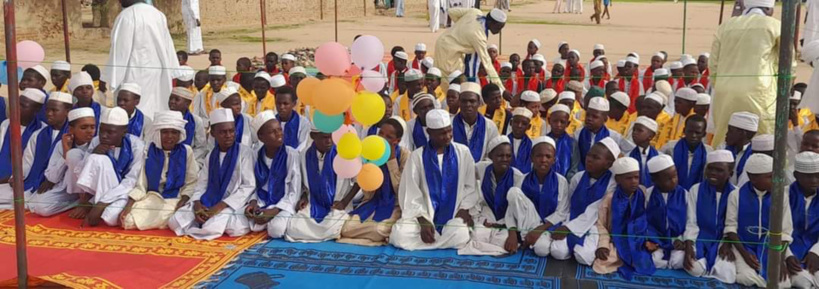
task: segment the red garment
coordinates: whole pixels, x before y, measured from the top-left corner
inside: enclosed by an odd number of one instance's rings
[[[564,79],[565,77],[566,81],[570,81],[571,80],[570,75],[573,68],[570,66],[568,66],[564,71]],[[581,81],[585,79],[585,72],[584,67],[580,64],[578,62],[577,67],[578,71],[579,69],[580,75],[580,80],[578,81]]]
[[[677,82],[677,84],[675,88],[674,89],[675,91],[685,87],[690,87],[699,82],[696,80],[692,81],[690,84],[686,84],[683,78],[680,78]]]
[[[512,95],[517,95],[518,93],[518,91],[516,91],[517,81],[513,78],[511,77],[504,81],[504,86],[506,90],[512,93]]]
[[[282,72],[282,74],[284,77],[287,85],[290,85],[289,73],[287,72]]]
[[[493,65],[495,69],[496,73],[498,73],[499,75],[500,71],[501,65],[499,61],[498,60],[494,60],[493,63]]]
[[[488,83],[487,77],[485,76],[478,76],[481,87],[483,87],[487,85]]]
[[[559,94],[565,90],[565,86],[566,80],[563,78],[561,78],[555,83],[552,78],[549,78],[545,83],[545,88],[550,88],[554,90]]]
[[[236,83],[240,83],[240,76],[241,74],[239,73],[237,73],[233,76],[232,81]]]
[[[654,84],[653,76],[654,70],[651,66],[644,72],[643,79],[643,87],[645,88],[649,88],[653,87],[653,82]]]
[[[419,70],[421,69],[421,63],[422,59],[415,58],[412,62],[411,64],[411,68]]]
[[[541,70],[541,72],[536,75],[538,80],[539,79],[541,82],[545,82],[546,80],[546,72],[545,70]]]
[[[392,85],[389,89],[393,91],[397,91],[398,90],[397,85],[397,80],[398,82],[397,75],[398,71],[395,71],[395,69],[388,80]],[[405,73],[408,69],[409,68],[405,68],[402,72],[403,73]]]
[[[605,84],[608,82],[606,81],[605,76],[596,82],[592,79],[591,78],[589,79],[590,85],[599,87],[605,89]]]
[[[394,60],[390,60],[388,63],[387,68],[387,75],[390,76],[395,71]]]
[[[275,68],[272,71],[268,71],[266,68],[265,71],[271,76],[272,76],[276,75],[280,73],[280,71],[278,67],[273,67]]]
[[[700,77],[697,82],[700,83],[707,89],[710,82],[709,78],[710,74],[710,68],[707,68],[702,72]]]
[[[629,91],[625,91],[625,78],[620,78],[618,81],[618,90],[625,92],[629,95],[630,101],[630,105],[628,109],[628,113],[632,113],[636,112],[636,100],[640,94],[640,83],[638,77],[632,77],[630,82],[630,86]]]

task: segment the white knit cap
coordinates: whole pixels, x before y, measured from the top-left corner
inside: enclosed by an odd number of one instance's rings
[[[620,158],[615,160],[611,168],[610,167],[611,172],[615,175],[620,175],[633,172],[639,172],[640,168],[639,162],[635,159],[630,157]]]
[[[756,132],[758,131],[759,117],[755,114],[748,112],[737,112],[732,114],[728,124],[729,126],[733,126],[747,131]]]
[[[294,66],[296,67],[292,67],[289,71],[288,74],[292,76],[292,75],[297,74],[302,74],[306,76],[307,74],[307,73],[304,67],[300,66]]]
[[[763,134],[754,136],[751,141],[752,150],[758,152],[774,151],[774,135],[770,134]]]
[[[214,125],[220,123],[226,123],[228,122],[233,123],[235,120],[233,115],[233,111],[231,109],[223,108],[217,108],[212,110],[209,116],[210,125]]]
[[[656,81],[654,87],[655,85],[656,91],[654,92],[660,93],[663,97],[665,99],[672,95],[673,91],[671,86],[669,82],[665,80],[659,80],[657,81]]]
[[[106,113],[101,117],[100,124],[107,124],[115,126],[127,126],[129,122],[129,117],[126,111],[119,107],[113,107],[115,108],[108,109]]]
[[[46,95],[42,90],[38,89],[31,88],[27,88],[22,92],[21,96],[25,97],[30,100],[36,102],[42,105],[45,101]]]
[[[540,48],[541,46],[541,42],[537,39],[533,39],[529,41],[534,44],[537,48]]]
[[[432,129],[442,129],[451,126],[451,120],[449,112],[445,110],[439,109],[434,109],[429,111],[426,115],[426,122],[427,128]]]
[[[252,122],[252,126],[254,130],[254,133],[258,134],[259,131],[265,123],[266,123],[270,120],[275,119],[276,117],[275,113],[271,110],[266,110],[261,112],[255,116]]]
[[[791,100],[801,100],[802,96],[802,93],[799,91],[794,91],[794,93],[788,98]]]
[[[531,59],[534,60],[539,61],[545,64],[547,63],[544,56],[540,54],[534,54]]]
[[[797,172],[809,174],[819,173],[819,154],[815,153],[811,151],[806,151],[800,153],[796,155],[796,160],[794,168]]]
[[[540,97],[538,93],[534,91],[528,90],[522,92],[520,96],[520,100],[530,102],[540,102]]]
[[[272,76],[270,79],[270,83],[272,88],[278,88],[283,86],[286,85],[286,80],[284,76],[280,74],[279,74]]]
[[[507,17],[506,13],[499,9],[495,8],[494,8],[490,11],[489,15],[490,17],[500,23],[505,23],[507,19]]]
[[[695,102],[697,99],[697,92],[693,89],[685,87],[678,89],[675,94],[675,96],[681,99]]]
[[[447,78],[448,80],[448,82],[452,82],[455,79],[463,74],[463,72],[459,70],[455,70],[449,74]]]
[[[421,51],[426,52],[427,50],[427,48],[425,44],[423,43],[417,43],[415,46],[415,51]]]
[[[512,110],[512,116],[520,116],[524,117],[528,119],[532,119],[533,115],[533,113],[529,109],[522,107],[517,107]]]
[[[583,91],[584,89],[584,87],[582,83],[578,81],[574,80],[572,80],[567,83],[566,88],[570,89],[573,91]]]
[[[603,62],[599,60],[594,60],[590,65],[590,69],[600,68],[604,66],[604,64]]]
[[[629,95],[623,92],[618,91],[610,95],[610,99],[614,100],[626,107],[630,107],[630,100]]]
[[[703,52],[699,55],[702,56],[703,56],[707,58],[710,58],[710,53],[708,52]]]
[[[407,125],[406,123],[401,116],[395,115],[393,116],[391,116],[390,119],[392,119],[396,121],[401,125],[402,131],[406,132],[407,130]]]
[[[619,156],[621,152],[619,147],[615,141],[610,137],[607,137],[603,139],[598,142],[602,144],[603,145],[611,152],[615,159]]]
[[[549,88],[542,90],[540,93],[540,99],[541,103],[545,103],[549,102],[553,100],[557,97],[557,93],[554,89]]]
[[[544,143],[551,145],[554,148],[556,148],[556,144],[554,140],[551,137],[547,136],[540,136],[533,139],[532,140],[532,148],[533,148],[539,144]]]
[[[654,70],[654,76],[655,78],[659,76],[667,76],[669,75],[669,71],[667,69],[663,68],[659,68],[659,69]]]
[[[639,63],[640,57],[640,55],[636,52],[633,51],[628,54],[633,56],[630,56],[636,58]]]
[[[681,62],[683,67],[691,65],[697,65],[697,61],[695,59],[691,58],[683,58]]]
[[[556,104],[550,108],[548,112],[551,114],[555,112],[565,112],[565,113],[570,115],[571,113],[571,109],[567,106],[563,104]]]
[[[424,76],[420,70],[414,69],[408,69],[404,74],[404,81],[407,82],[417,81],[421,80]]]
[[[238,94],[238,91],[232,87],[228,86],[228,87],[216,93],[215,92],[216,102],[220,104],[229,98],[230,96]]]
[[[397,51],[394,57],[399,59],[408,60],[408,54],[406,52],[402,51]]]
[[[629,62],[636,65],[639,65],[639,59],[635,57],[631,56],[630,56],[626,58],[626,62]]]
[[[561,41],[558,45],[558,49],[559,49],[563,46],[568,44],[569,43],[565,41]]]
[[[743,4],[746,9],[761,7],[762,8],[770,8],[774,7],[776,1],[772,0],[744,0]]]
[[[558,96],[558,101],[564,100],[565,99],[569,99],[574,101],[576,99],[575,97],[575,93],[571,91],[562,91]]]
[[[180,111],[159,111],[154,114],[153,122],[149,134],[149,139],[156,145],[161,147],[161,129],[174,129],[180,132],[180,137],[178,143],[182,143],[186,138],[186,132],[185,127],[187,123]]]
[[[657,173],[674,166],[674,161],[672,157],[668,155],[664,154],[659,155],[654,157],[649,160],[646,164],[648,169],[651,174]]]
[[[415,106],[423,100],[429,100],[434,104],[436,103],[435,98],[434,96],[428,93],[420,92],[413,96],[413,98],[410,104],[410,110],[414,110]]]
[[[678,69],[682,69],[683,67],[683,66],[682,62],[676,61],[672,62],[671,61],[670,68],[671,70]]]
[[[428,68],[432,68],[434,64],[434,60],[432,57],[428,56],[421,61],[421,63],[422,65]]]
[[[711,103],[711,97],[709,94],[701,93],[699,94],[697,94],[697,98],[696,105],[710,105]]]
[[[750,156],[746,161],[745,170],[748,174],[760,174],[771,173],[773,170],[773,157],[764,154],[756,153]]]
[[[461,89],[461,88],[460,84],[450,84],[448,88],[448,90],[455,91],[460,93]]]
[[[93,109],[89,107],[83,107],[81,108],[76,108],[69,111],[68,116],[68,121],[70,122],[78,119],[87,117],[92,118],[96,118],[96,116]]]
[[[716,151],[709,152],[707,155],[707,164],[716,163],[734,163],[735,160],[733,155],[730,151],[726,150],[714,150]]]
[[[137,95],[141,95],[141,88],[139,84],[135,83],[123,83],[118,87],[118,91],[127,91]]]
[[[59,91],[55,91],[50,94],[49,101],[55,101],[69,104],[73,104],[73,97],[71,94],[65,93]]]
[[[605,48],[603,44],[596,44],[593,46],[593,50],[605,50]]]
[[[80,71],[82,72],[75,73],[71,78],[69,82],[69,91],[72,93],[77,88],[81,86],[93,85],[93,80],[90,75],[86,72],[84,71]]]
[[[178,75],[180,75],[176,78],[181,81],[192,81],[195,77],[196,72],[192,67],[188,66],[180,66],[177,70]]]
[[[190,100],[194,100],[194,95],[192,91],[190,89],[182,87],[174,87],[172,90],[171,94],[174,95]]]
[[[226,68],[223,66],[210,66],[208,69],[208,74],[211,75],[223,76],[226,75]]]
[[[618,68],[622,68],[625,67],[626,61],[627,60],[618,60],[616,65]]]
[[[44,68],[43,66],[39,65],[35,65],[35,66],[28,68],[33,70],[39,74],[48,81],[49,79],[50,81],[50,75],[49,71]]]
[[[467,92],[471,92],[476,94],[481,97],[481,88],[480,84],[472,82],[465,82],[460,84],[460,88],[461,88],[460,92],[462,93]]]
[[[639,124],[656,133],[658,132],[658,125],[656,121],[652,119],[645,116],[640,116],[635,120],[635,124]]]
[[[693,84],[692,84],[690,88],[700,87],[703,90],[705,90],[704,84],[703,86],[701,83],[695,83]]]
[[[569,54],[574,53],[579,59],[581,56],[580,52],[578,50],[574,49],[571,50],[567,53]]]
[[[658,93],[655,92],[650,94],[645,97],[645,100],[651,100],[656,102],[661,105],[664,105],[665,103],[665,97],[662,95]]]
[[[665,60],[665,56],[664,54],[660,52],[657,52],[653,55],[660,58],[661,59]]]
[[[498,50],[498,46],[495,44],[490,44],[487,46],[487,50],[496,50],[496,51]]]
[[[487,145],[487,149],[486,151],[491,153],[496,147],[502,144],[511,144],[511,143],[508,137],[504,135],[499,135],[489,141]]]
[[[269,84],[271,80],[270,74],[264,71],[260,71],[255,74],[254,79],[259,78],[266,80]]]
[[[281,56],[282,61],[283,60],[295,61],[298,59],[295,56],[289,53],[286,53]]]
[[[607,100],[603,97],[594,97],[589,100],[589,103],[588,108],[591,109],[603,112],[608,112],[610,109],[610,105],[608,100]]]
[[[596,61],[602,61],[603,59],[607,59],[606,55],[600,55],[596,57],[593,59]]]
[[[65,71],[71,71],[71,67],[69,63],[65,61],[54,61],[51,68],[52,70]]]
[[[436,77],[440,78],[442,77],[442,73],[441,73],[440,69],[433,67],[432,67],[427,71],[427,75],[432,75]]]
[[[512,64],[509,62],[505,62],[501,63],[501,68],[510,68],[510,69],[512,68]]]

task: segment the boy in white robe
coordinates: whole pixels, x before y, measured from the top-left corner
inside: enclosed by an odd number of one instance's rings
[[[494,255],[513,254],[517,251],[519,244],[517,231],[513,231],[515,226],[507,226],[506,216],[511,213],[508,209],[512,191],[519,190],[525,175],[511,166],[513,156],[511,142],[507,136],[499,136],[489,142],[488,161],[483,161],[476,164],[476,175],[479,187],[480,197],[479,213],[472,216],[476,223],[470,240],[465,248],[458,250],[458,255]]]
[[[120,221],[123,228],[127,230],[131,229],[146,230],[166,228],[169,219],[174,212],[186,204],[192,195],[199,173],[198,164],[194,156],[193,149],[183,143],[186,137],[185,127],[186,122],[181,113],[174,111],[165,111],[155,113],[155,122],[148,136],[150,143],[146,149],[146,156],[145,167],[139,177],[135,187],[129,194],[129,198],[124,210],[120,214]]]
[[[603,97],[594,97],[588,100],[584,123],[582,129],[574,131],[574,138],[577,142],[580,154],[580,170],[584,170],[584,164],[586,156],[593,145],[602,139],[608,137],[612,139],[618,146],[622,137],[618,132],[608,129],[605,125],[608,119],[608,114],[610,107],[610,102]]]
[[[744,165],[748,158],[752,153],[751,139],[755,136],[758,129],[759,121],[759,116],[749,112],[737,112],[732,114],[728,124],[728,128],[725,137],[725,144],[718,149],[725,149],[731,151],[737,164],[734,168],[734,173],[731,179],[732,184],[737,184],[737,180],[744,170]]]
[[[760,153],[768,155],[773,157],[774,149],[774,135],[768,134],[763,134],[761,135],[756,135],[751,141],[750,149],[752,154]],[[737,160],[737,165],[743,164],[743,171],[737,170],[739,174],[736,185],[741,186],[748,181],[748,175],[744,170],[746,162],[741,159]],[[790,184],[793,181],[790,175],[786,173],[786,178]]]
[[[792,213],[794,229],[792,235],[794,241],[789,245],[789,249],[793,255],[786,258],[785,262],[788,266],[791,281],[793,286],[799,288],[814,288],[819,280],[819,252],[819,233],[815,220],[819,215],[819,206],[815,201],[816,194],[819,189],[819,154],[812,152],[803,152],[796,155],[794,176],[796,180],[788,188],[787,194]]]
[[[677,173],[674,161],[670,156],[663,154],[651,159],[646,163],[654,185],[645,191],[645,212],[648,224],[646,246],[651,253],[655,268],[662,269],[682,269],[685,245],[682,238],[686,225],[688,207],[686,202],[687,190],[679,185],[676,177]]]
[[[428,145],[413,151],[402,176],[398,198],[402,211],[402,218],[397,221],[390,236],[390,243],[399,248],[407,250],[419,250],[453,248],[463,248],[470,239],[468,226],[473,226],[472,218],[469,212],[477,207],[480,197],[476,190],[475,170],[473,159],[468,147],[452,142],[452,124],[448,111],[435,109],[428,112],[425,118],[430,141]]]
[[[337,239],[340,235],[343,225],[349,217],[348,212],[351,208],[348,203],[343,206],[337,206],[336,202],[342,200],[348,194],[355,194],[358,190],[353,190],[352,180],[340,177],[335,172],[332,164],[337,155],[336,147],[332,141],[331,134],[321,132],[313,128],[310,134],[313,143],[301,152],[300,165],[303,178],[303,186],[306,190],[301,196],[296,207],[296,214],[291,218],[285,236],[285,240],[293,242],[319,242]]]
[[[169,97],[168,104],[170,110],[180,112],[186,121],[185,128],[185,137],[183,141],[184,144],[190,146],[193,150],[195,158],[200,167],[204,164],[205,158],[208,153],[207,136],[206,127],[208,127],[206,120],[201,118],[189,109],[193,100],[194,94],[190,89],[182,87],[175,87]]]
[[[295,213],[297,203],[302,193],[302,178],[301,171],[298,167],[300,155],[297,151],[283,144],[283,130],[273,111],[261,111],[254,119],[253,124],[254,131],[261,142],[254,152],[254,170],[256,182],[255,192],[244,212],[252,231],[256,232],[266,230],[270,238],[283,238],[289,222]]]
[[[116,101],[118,107],[122,108],[127,112],[129,116],[128,133],[143,139],[147,138],[149,133],[152,121],[151,116],[146,115],[139,109],[136,107],[140,104],[141,98],[141,87],[135,83],[124,83],[118,88]]]
[[[38,210],[47,212],[51,209],[43,209],[62,205],[63,198],[61,198],[64,194],[54,192],[47,194],[32,194],[40,188],[45,179],[44,175],[55,147],[61,144],[63,135],[68,129],[68,122],[67,117],[68,113],[71,109],[73,100],[70,94],[59,92],[53,92],[46,104],[46,124],[43,128],[31,135],[28,143],[23,153],[23,160],[24,190],[27,194],[27,207],[32,211],[35,204]],[[37,199],[33,200],[34,195],[37,195]]]
[[[289,86],[282,86],[276,90],[275,100],[276,104],[276,117],[279,121],[284,131],[284,144],[289,147],[294,149],[300,152],[308,145],[311,128],[311,124],[309,118],[300,114],[295,110],[298,100],[295,89]]]
[[[230,109],[220,108],[213,111],[210,116],[211,126],[211,135],[216,141],[215,147],[207,156],[207,161],[200,171],[194,193],[190,201],[183,207],[177,210],[168,222],[168,227],[175,232],[177,236],[187,235],[199,240],[212,240],[227,234],[232,237],[246,235],[250,230],[247,218],[242,215],[248,200],[255,189],[255,180],[253,168],[253,158],[251,149],[237,142],[235,137],[233,113]]]
[[[489,141],[493,139],[499,135],[498,128],[492,120],[487,118],[478,112],[478,108],[483,104],[481,94],[481,88],[479,84],[471,82],[461,83],[461,91],[459,99],[460,105],[460,112],[452,119],[453,141],[464,145],[468,147],[475,163],[484,159],[488,151],[487,149]]]
[[[651,145],[651,141],[657,133],[658,129],[658,125],[656,121],[645,116],[638,116],[632,126],[631,137],[631,141],[626,141],[622,142],[624,151],[624,155],[636,159],[640,165],[640,184],[646,187],[654,186],[646,165],[647,161],[659,154],[658,150]]]
[[[94,227],[103,221],[109,226],[119,226],[119,216],[127,202],[128,194],[135,186],[137,179],[142,172],[144,165],[144,144],[140,138],[127,133],[128,116],[124,109],[117,107],[107,111],[100,121],[99,135],[92,140],[89,148],[89,152],[86,156],[76,184],[79,195],[79,206],[88,211],[83,223]]]
[[[86,72],[81,72],[75,73],[69,81],[69,91],[76,100],[74,104],[74,108],[87,107],[92,108],[94,111],[96,119],[96,129],[100,130],[100,121],[107,112],[108,108],[100,103],[94,101],[95,90],[91,76]]]
[[[703,142],[706,135],[706,130],[707,122],[702,116],[696,115],[692,115],[685,118],[684,136],[680,139],[671,141],[665,144],[660,150],[663,154],[671,156],[678,170],[678,182],[684,189],[688,189],[694,185],[702,181],[707,154],[713,150],[711,147]]]
[[[43,106],[46,96],[42,90],[38,89],[27,88],[21,94],[19,107],[20,113],[22,145],[23,152],[27,150],[31,139],[44,127],[49,127],[38,119],[37,116]],[[11,142],[10,119],[5,119],[0,126],[0,209],[13,209],[12,171],[11,156]],[[24,169],[23,176],[25,177],[28,173],[24,159]],[[30,194],[29,190],[25,190],[26,200]]]
[[[258,142],[257,136],[253,133],[252,124],[252,118],[246,114],[242,113],[242,101],[238,91],[231,86],[228,86],[215,95],[217,103],[223,108],[230,109],[233,113],[236,141],[247,147],[251,147]],[[211,140],[207,141],[209,145],[213,145],[216,143],[212,141],[216,137],[211,136]]]
[[[429,137],[426,131],[426,121],[425,116],[431,109],[439,108],[435,100],[433,95],[425,93],[424,94],[416,95],[411,102],[411,109],[417,116],[407,122],[407,131],[402,138],[402,143],[411,151],[426,146],[429,140]]]
[[[194,113],[203,119],[208,119],[211,111],[220,107],[216,99],[215,94],[219,93],[221,90],[226,88],[226,68],[223,66],[216,65],[208,67],[208,84],[201,89],[200,89],[194,101],[193,107]]]

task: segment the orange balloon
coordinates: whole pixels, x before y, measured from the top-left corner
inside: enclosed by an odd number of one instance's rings
[[[382,184],[384,179],[383,173],[379,167],[372,163],[368,163],[363,165],[358,175],[357,181],[361,189],[365,191],[374,191],[378,189]]]
[[[340,78],[329,78],[321,81],[317,87],[313,95],[313,106],[326,115],[337,115],[346,111],[352,103],[355,96],[355,93],[349,83]]]
[[[300,81],[296,92],[300,101],[307,105],[313,105],[314,94],[320,82],[322,81],[317,78],[313,77],[307,77]]]

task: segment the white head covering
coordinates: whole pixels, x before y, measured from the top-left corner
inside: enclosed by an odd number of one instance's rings
[[[680,69],[684,68],[682,62],[678,61],[673,61],[675,62],[671,62],[670,67],[671,70]]]
[[[716,163],[734,163],[734,157],[732,153],[730,151],[726,150],[714,150],[716,151],[709,152],[707,155],[707,164]]]
[[[696,105],[710,105],[711,103],[711,97],[709,94],[701,93],[699,94],[697,94],[697,98]]]
[[[563,104],[556,104],[549,109],[549,114],[551,114],[555,112],[565,112],[565,113],[570,115],[571,113],[571,111],[569,107]]]
[[[231,95],[238,94],[238,91],[232,87],[228,86],[227,88],[223,89],[217,93],[215,93],[216,101],[220,104],[230,97]]]
[[[259,78],[266,80],[269,84],[271,81],[271,79],[270,74],[264,71],[260,71],[255,74],[254,79]]]
[[[180,66],[177,70],[178,75],[180,75],[176,78],[181,81],[190,81],[194,79],[195,77],[196,72],[192,67],[188,66]]]
[[[804,173],[809,174],[819,173],[819,154],[815,153],[811,151],[806,151],[800,153],[796,155],[796,160],[794,168],[796,172]]]
[[[659,80],[655,82],[655,84],[656,92],[661,93],[665,100],[666,99],[673,93],[672,88],[669,82],[665,80]]]
[[[70,64],[68,62],[59,60],[60,61],[54,61],[51,68],[53,70],[63,71],[67,71],[70,72],[71,70]]]
[[[40,104],[44,104],[46,96],[46,95],[42,90],[38,89],[31,88],[27,88],[22,92],[21,96],[25,97],[30,100],[36,102]]]
[[[252,126],[254,130],[254,133],[258,134],[259,131],[265,123],[266,123],[270,120],[275,119],[276,117],[275,112],[274,114],[272,110],[266,110],[261,112],[255,116],[252,122]]]
[[[655,92],[650,94],[645,97],[645,100],[651,100],[663,105],[665,104],[665,97],[658,93]]]
[[[674,162],[672,157],[665,154],[661,154],[651,159],[646,163],[648,169],[651,174],[657,173],[674,166]]]
[[[73,91],[77,88],[81,86],[93,85],[93,80],[90,75],[86,72],[84,71],[80,71],[82,72],[75,73],[71,78],[68,85],[69,89],[69,90],[73,95]]]
[[[108,110],[101,118],[100,123],[105,124],[116,126],[127,126],[129,122],[129,117],[126,111],[119,107],[115,107]]]
[[[605,48],[603,44],[596,44],[593,46],[593,50],[605,50]]]
[[[506,13],[499,9],[495,8],[494,8],[490,11],[489,15],[490,17],[500,23],[505,23],[507,19],[507,17]]]
[[[800,91],[796,91],[796,89],[793,94],[788,98],[791,100],[801,100],[802,96],[802,93]]]
[[[606,55],[600,55],[596,57],[593,59],[596,61],[602,61],[603,59],[607,59]]]
[[[88,107],[83,107],[81,108],[76,108],[69,111],[68,116],[68,121],[70,122],[78,119],[87,117],[92,118],[96,118],[95,114],[92,108]]]
[[[664,54],[660,52],[656,52],[653,56],[659,57],[660,59],[665,60],[665,56]]]
[[[306,76],[307,74],[307,73],[304,67],[300,66],[294,66],[289,70],[288,74],[291,76],[295,74],[302,74]]]
[[[174,87],[172,90],[171,94],[190,100],[194,100],[194,95],[192,91],[190,89],[182,87]]]
[[[583,85],[581,82],[574,80],[572,80],[567,83],[566,87],[574,91],[582,91],[584,90],[584,86]]]
[[[663,68],[659,68],[659,69],[654,70],[654,76],[655,78],[659,76],[669,76],[669,72],[667,69]]]
[[[534,54],[531,59],[534,60],[542,62],[545,65],[547,62],[544,56],[540,54]]]
[[[819,38],[804,44],[802,50],[802,54],[801,59],[807,63],[816,62],[819,60]]]
[[[558,49],[559,49],[563,46],[568,44],[569,43],[565,41],[561,41],[558,45]]]
[[[576,96],[574,92],[565,90],[558,95],[558,102],[560,102],[562,100],[567,99],[576,100]]]
[[[618,68],[622,68],[625,67],[626,61],[627,60],[618,60],[616,65]]]
[[[541,42],[537,39],[533,39],[529,41],[534,44],[537,48],[540,48],[541,46]]]
[[[633,51],[628,54],[633,55],[632,57],[636,58],[639,63],[640,57],[640,55],[636,52]]]
[[[431,68],[429,68],[429,70],[427,72],[428,75],[432,75],[436,77],[441,78],[442,77],[442,73],[441,73],[440,69],[433,67]]]
[[[476,94],[481,97],[481,85],[473,82],[464,82],[460,84],[461,91],[460,89],[461,94],[462,93],[467,92],[471,92]]]
[[[615,159],[619,156],[621,152],[619,147],[615,141],[610,137],[607,137],[603,139],[598,142],[602,144],[603,145],[611,152]]]
[[[216,108],[209,114],[209,119],[211,126],[216,124],[229,122],[233,123],[235,120],[233,115],[233,111],[231,109],[223,108]]]
[[[411,102],[410,107],[411,110],[414,110],[415,106],[423,100],[429,100],[433,103],[434,107],[436,102],[435,97],[430,94],[422,92],[415,94]]]
[[[394,57],[399,59],[408,60],[408,56],[406,52],[402,51],[397,51]]]
[[[286,53],[281,56],[282,61],[283,60],[295,61],[297,60],[295,56],[289,53]]]
[[[710,53],[708,52],[703,52],[699,55],[702,56],[703,56],[707,58],[710,58]]]
[[[270,83],[272,88],[278,88],[283,86],[286,85],[286,80],[284,76],[280,74],[277,74],[270,78]]]
[[[630,157],[620,158],[615,160],[610,170],[615,175],[620,175],[633,172],[639,172],[640,168],[639,162],[635,159]]]
[[[417,43],[415,46],[415,51],[419,51],[426,52],[427,50],[427,48],[425,44],[423,43]]]
[[[629,95],[623,92],[618,91],[610,95],[610,99],[612,99],[616,101],[626,107],[630,107],[630,100]]]
[[[462,75],[463,73],[463,72],[459,70],[455,70],[449,74],[447,78],[449,83],[450,82],[451,82],[456,78]]]
[[[760,174],[771,173],[773,170],[773,157],[763,154],[755,153],[750,156],[747,160],[745,167],[745,171],[749,174]]]
[[[629,62],[635,65],[639,65],[639,59],[636,57],[630,56],[626,58],[626,62]]]
[[[53,100],[56,101],[69,104],[73,104],[73,97],[71,94],[65,93],[59,91],[55,91],[50,94],[49,101]]]
[[[537,145],[543,143],[551,145],[554,148],[556,148],[556,144],[554,140],[551,137],[547,136],[541,136],[534,138],[532,141],[532,148],[533,148]]]
[[[697,63],[695,59],[691,58],[683,58],[681,62],[683,67],[691,65],[697,65]]]
[[[590,65],[590,70],[592,69],[599,68],[604,66],[604,64],[603,62],[599,60],[594,60]]]
[[[640,116],[635,120],[635,124],[640,124],[655,133],[659,132],[658,131],[658,125],[656,121],[652,119],[645,116]]]
[[[685,87],[678,89],[675,95],[677,97],[684,100],[692,101],[696,102],[697,98],[697,92],[693,89]]]
[[[492,139],[488,142],[487,148],[487,152],[491,153],[496,147],[502,144],[511,144],[511,143],[508,137],[504,135],[500,135]]]
[[[210,66],[208,70],[208,74],[211,75],[223,76],[226,75],[226,68],[223,66]]]
[[[743,14],[747,14],[751,10],[754,8],[770,8],[774,7],[776,1],[772,0],[744,0],[743,4],[744,4],[745,9],[743,13]]]
[[[424,76],[420,70],[414,69],[408,69],[404,74],[404,81],[407,82],[417,81],[421,80]]]
[[[407,133],[407,125],[403,118],[397,115],[395,115],[390,117],[390,119],[392,119],[398,122],[401,126],[403,132],[406,133]]]
[[[589,103],[588,108],[603,112],[608,112],[610,109],[610,105],[608,100],[607,100],[603,97],[592,97],[589,101]]]
[[[155,145],[161,148],[161,129],[174,129],[180,132],[180,137],[178,143],[182,143],[186,138],[186,133],[185,126],[187,122],[179,111],[160,111],[155,113],[153,120],[152,127],[151,125],[150,139]]]
[[[426,115],[426,122],[427,128],[432,129],[440,129],[445,128],[451,126],[451,121],[450,114],[446,110],[438,109],[434,109],[429,111]]]
[[[127,91],[137,95],[141,95],[141,88],[139,84],[135,83],[123,83],[118,87],[118,91]]]
[[[460,84],[450,84],[448,88],[448,90],[455,91],[459,93],[460,93],[461,89],[461,88]]]
[[[758,131],[759,117],[755,114],[748,112],[737,112],[732,114],[728,124],[729,126],[733,126],[747,131],[756,132]]]
[[[532,119],[533,115],[533,114],[529,109],[522,107],[517,107],[512,110],[512,116],[522,116],[528,119]]]
[[[549,102],[553,100],[557,97],[557,93],[554,89],[549,88],[542,90],[540,93],[540,101],[541,103],[545,103]]]
[[[491,44],[487,46],[487,50],[491,50],[493,49],[497,51],[498,50],[498,46],[494,44]]]
[[[434,63],[434,59],[432,57],[426,56],[421,62],[422,65],[428,68],[433,68]]]
[[[48,81],[50,80],[50,75],[49,71],[44,68],[43,66],[39,65],[35,65],[35,66],[28,68],[33,70],[39,74]]]
[[[540,102],[540,97],[538,93],[534,91],[528,90],[522,92],[520,96],[520,100],[528,102]]]
[[[757,152],[774,151],[774,135],[770,134],[763,134],[754,136],[751,141],[752,150]]]
[[[510,68],[510,69],[512,68],[512,64],[509,62],[505,62],[501,63],[501,68]]]
[[[573,49],[568,52],[569,54],[573,53],[577,55],[578,58],[582,57],[581,56],[580,52],[578,50],[574,49]]]

